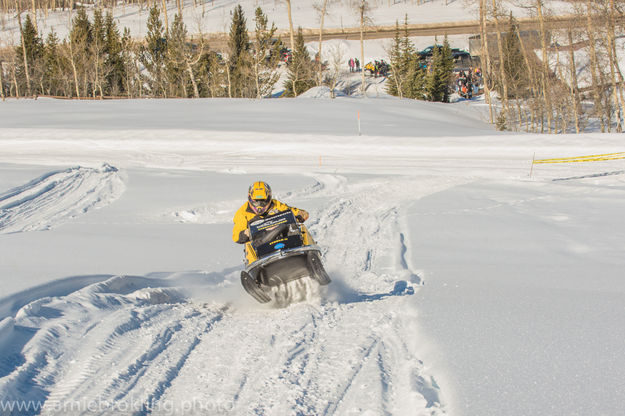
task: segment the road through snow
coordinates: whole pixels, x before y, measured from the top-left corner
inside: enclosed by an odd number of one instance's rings
[[[289,199],[313,208],[310,228],[326,252],[325,263],[335,282],[323,290],[310,283],[308,300],[282,308],[263,307],[248,299],[240,287],[237,270],[178,273],[142,276],[101,276],[102,281],[85,286],[64,296],[43,296],[21,307],[15,314],[3,317],[0,341],[7,352],[0,363],[0,395],[4,403],[32,403],[33,407],[14,414],[38,414],[40,405],[44,414],[105,414],[126,409],[143,414],[165,414],[204,411],[237,414],[397,414],[439,415],[445,412],[438,385],[417,354],[419,341],[413,295],[422,282],[418,271],[412,269],[405,255],[409,242],[400,229],[401,195],[425,195],[452,185],[406,178],[392,181],[377,177],[349,177],[320,173],[314,185],[287,195]],[[374,192],[379,198],[367,197]]]

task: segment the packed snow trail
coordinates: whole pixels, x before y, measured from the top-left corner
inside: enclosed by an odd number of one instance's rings
[[[391,182],[375,177],[353,180],[337,175],[319,175],[315,186],[286,196],[300,206],[312,206],[310,229],[325,252],[324,261],[334,283],[320,290],[320,296],[279,309],[258,305],[240,287],[237,268],[209,273],[183,273],[146,276],[116,276],[62,296],[49,296],[30,302],[0,324],[0,344],[6,352],[0,364],[0,397],[6,414],[109,414],[113,412],[133,414],[351,414],[401,414],[437,416],[445,414],[444,400],[432,375],[428,374],[418,355],[420,341],[413,295],[422,281],[405,256],[409,242],[402,231],[400,207],[403,200],[425,195],[456,185],[454,181],[398,178]],[[17,403],[30,403],[44,407],[10,412],[5,406]]]
[[[8,233],[26,231],[33,231],[49,229],[77,216],[81,215],[92,209],[100,208],[109,204],[118,198],[124,192],[124,184],[116,168],[105,164],[99,169],[76,167],[61,171],[54,171],[44,175],[24,185],[0,194],[0,233]]]

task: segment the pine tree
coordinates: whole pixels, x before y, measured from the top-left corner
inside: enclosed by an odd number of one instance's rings
[[[406,15],[404,26],[404,35],[400,38],[400,32],[398,23],[396,23],[396,31],[392,47],[389,53],[390,57],[392,71],[389,76],[388,91],[390,94],[407,98],[424,99],[425,77],[426,73],[423,58],[418,54],[409,38],[408,31],[408,21]]]
[[[449,102],[450,90],[450,84],[451,76],[453,72],[454,64],[452,53],[446,36],[442,47],[436,45],[433,50],[433,55],[430,69],[425,84],[425,89],[428,100],[432,101]]]
[[[288,78],[285,84],[285,95],[289,97],[295,97],[315,86],[313,66],[313,62],[308,51],[305,46],[302,29],[303,28],[299,27],[295,42],[295,49],[291,61],[287,64],[288,74]]]
[[[93,40],[90,45],[90,54],[92,59],[90,61],[92,70],[89,71],[92,77],[93,91],[93,97],[97,94],[102,98],[104,95],[103,84],[103,80],[106,76],[108,71],[105,66],[106,54],[106,37],[104,21],[101,9],[95,9],[92,30],[92,36]]]
[[[150,9],[150,13],[147,23],[148,32],[145,39],[145,45],[141,47],[139,60],[149,74],[144,80],[151,95],[155,97],[159,97],[166,96],[165,79],[165,66],[167,50],[167,40],[164,35],[165,30],[159,16],[160,14],[158,7],[155,5]]]
[[[408,73],[407,77],[408,81],[406,87],[406,96],[413,99],[424,100],[426,99],[426,94],[425,87],[427,74],[425,60],[417,53],[413,53],[407,64],[408,66]]]
[[[91,51],[90,47],[93,41],[93,33],[91,24],[84,8],[80,8],[72,23],[72,28],[69,36],[70,40],[69,50],[70,54],[69,58],[73,73],[76,92],[77,96],[86,96],[91,89],[89,84],[90,70],[92,68]]]
[[[189,97],[189,91],[187,87],[186,62],[185,49],[186,49],[187,33],[186,27],[180,14],[176,14],[170,30],[168,31],[167,42],[166,76],[169,92],[168,96],[185,97]]]
[[[506,79],[509,84],[509,91],[508,93],[510,98],[516,98],[527,97],[529,93],[530,83],[529,76],[530,70],[527,66],[520,44],[517,25],[511,14],[509,28],[503,41],[504,60],[503,58]],[[504,93],[500,82],[497,87],[500,96]]]
[[[109,95],[119,95],[125,92],[124,79],[126,78],[123,51],[123,46],[119,31],[116,24],[113,19],[111,12],[107,12],[104,25],[105,39],[105,47],[104,51],[106,56],[105,65],[107,71],[105,79],[106,83],[106,88]]]
[[[405,73],[402,67],[403,60],[402,59],[402,51],[401,49],[402,43],[398,21],[396,21],[396,27],[392,45],[389,51],[389,56],[391,71],[388,77],[387,88],[387,92],[391,95],[402,97],[404,96],[403,86],[405,81]]]
[[[203,81],[200,83],[202,91],[202,96],[212,97],[210,98],[224,97],[228,96],[227,87],[223,87],[227,84],[227,76],[226,71],[228,63],[223,58],[221,55],[215,52],[210,51],[204,53],[198,64],[198,77]]]
[[[234,10],[230,29],[229,42],[229,53],[230,95],[233,97],[251,98],[256,96],[253,85],[254,85],[251,68],[252,66],[252,59],[250,51],[250,46],[249,37],[247,32],[246,21],[242,7],[239,4]]]
[[[76,16],[72,22],[72,29],[70,33],[70,39],[75,43],[81,46],[86,49],[93,40],[93,32],[91,24],[84,8],[79,8]]]
[[[19,89],[23,91],[29,91],[30,94],[37,94],[40,88],[38,87],[41,74],[41,60],[43,56],[43,44],[42,40],[38,35],[35,27],[29,14],[27,16],[21,28],[21,39],[20,46],[15,48],[16,54],[16,78],[19,85]]]
[[[261,98],[271,93],[279,78],[277,70],[280,60],[281,41],[274,42],[273,38],[277,29],[274,23],[269,29],[268,26],[268,19],[260,7],[257,7],[255,14],[255,39],[253,47],[253,58],[256,98]]]
[[[143,93],[139,67],[139,59],[136,57],[140,57],[141,49],[133,42],[130,34],[130,30],[126,27],[121,38],[121,59],[123,66],[124,79],[123,80],[123,86],[124,90],[128,96],[133,97],[137,96],[142,97]]]
[[[59,51],[59,40],[54,30],[51,30],[46,39],[43,54],[43,77],[42,81],[43,89],[42,93],[49,95],[63,95],[66,93],[62,90],[63,80],[63,74],[64,70]]]

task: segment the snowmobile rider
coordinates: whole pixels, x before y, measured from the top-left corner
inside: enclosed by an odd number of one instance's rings
[[[256,181],[250,186],[248,192],[248,201],[239,208],[233,219],[234,224],[233,231],[233,241],[240,244],[243,244],[249,241],[249,231],[248,227],[249,223],[259,219],[285,211],[290,209],[295,217],[300,222],[304,222],[309,218],[309,214],[304,210],[288,206],[282,202],[272,198],[272,192],[270,187],[267,183],[260,181]]]

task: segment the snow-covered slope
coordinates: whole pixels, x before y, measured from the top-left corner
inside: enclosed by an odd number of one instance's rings
[[[95,102],[11,101],[0,103],[0,191],[4,196],[21,193],[19,208],[33,200],[45,231],[0,233],[0,412],[18,414],[273,414],[524,415],[621,414],[625,400],[622,386],[625,289],[622,276],[625,235],[621,217],[625,204],[622,160],[535,166],[530,179],[531,159],[622,152],[622,135],[550,136],[496,133],[465,103],[441,105],[394,99],[344,99],[246,100],[175,100]],[[231,216],[245,198],[248,184],[259,178],[270,182],[278,198],[310,212],[309,228],[322,248],[325,266],[334,281],[326,289],[306,285],[307,299],[279,308],[257,304],[240,288],[241,247],[231,243]],[[12,215],[11,229],[24,230],[34,223],[26,215]],[[104,161],[119,169],[99,168]],[[357,116],[360,111],[361,132],[358,136]]]
[[[120,196],[124,189],[123,180],[119,177],[117,169],[109,165],[104,165],[101,169],[83,168],[72,168],[62,171],[51,172],[24,185],[0,194],[0,233],[50,229],[54,226],[84,213],[91,209],[96,209],[111,203]]]

